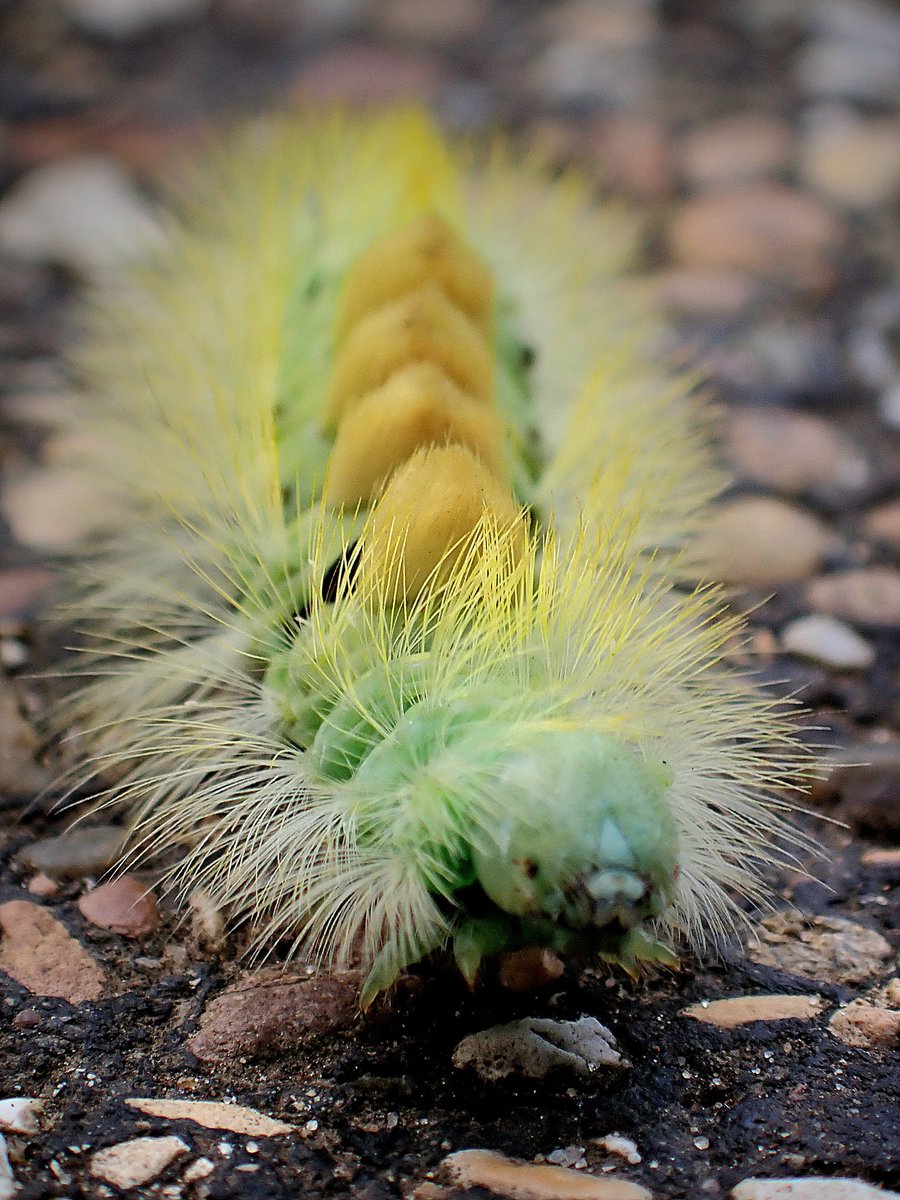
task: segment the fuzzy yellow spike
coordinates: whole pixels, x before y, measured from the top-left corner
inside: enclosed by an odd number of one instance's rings
[[[495,477],[502,477],[503,426],[497,414],[459,389],[440,369],[430,363],[416,363],[392,376],[388,382],[359,401],[341,421],[330,460],[324,498],[329,504],[351,506],[370,504],[391,474],[420,448],[451,443],[469,448]]]
[[[493,367],[489,348],[482,332],[436,285],[430,283],[365,316],[351,330],[337,352],[325,415],[325,427],[331,430],[336,428],[346,411],[370,391],[386,382],[393,373],[413,362],[426,361],[439,366],[461,389],[484,403],[491,403],[493,396]]]
[[[508,491],[473,453],[464,446],[450,445],[420,450],[394,474],[375,507],[361,539],[359,572],[362,592],[376,594],[388,604],[416,598],[427,583],[439,587],[452,574],[459,559],[471,551],[475,531],[487,524],[502,529],[519,528],[514,544],[523,549],[527,530],[519,506]]]
[[[341,295],[336,323],[336,339],[338,344],[353,326],[372,311],[429,283],[437,285],[453,303],[489,336],[492,326],[493,282],[489,269],[477,254],[456,234],[442,217],[427,213],[411,224],[377,238],[355,263]]]
[[[100,301],[80,375],[88,380],[82,427],[101,448],[92,469],[109,491],[110,537],[88,557],[75,589],[79,626],[88,630],[87,684],[70,699],[66,719],[85,735],[128,816],[133,854],[184,852],[172,875],[187,890],[203,887],[261,947],[279,945],[329,966],[366,965],[365,1004],[409,965],[450,942],[466,980],[496,951],[538,944],[564,954],[588,951],[627,968],[672,961],[673,946],[713,946],[745,920],[743,901],[764,901],[772,838],[803,844],[783,819],[781,790],[799,778],[803,757],[786,714],[727,667],[725,650],[741,629],[714,588],[683,586],[691,540],[720,481],[708,451],[708,415],[689,375],[653,360],[653,315],[626,273],[635,227],[617,207],[595,206],[584,180],[568,175],[554,181],[498,143],[487,155],[456,152],[423,113],[405,109],[358,120],[340,116],[254,128],[209,166],[158,258]]]

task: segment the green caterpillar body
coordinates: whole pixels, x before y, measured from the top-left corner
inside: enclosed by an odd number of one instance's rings
[[[590,948],[634,971],[643,962],[673,962],[673,938],[699,946],[734,927],[741,896],[759,897],[771,832],[783,829],[776,792],[796,775],[799,757],[785,717],[721,664],[722,650],[740,623],[724,615],[714,589],[683,589],[691,539],[719,482],[706,450],[707,418],[687,379],[656,366],[646,351],[650,330],[639,288],[623,276],[633,235],[621,212],[594,208],[577,178],[547,183],[534,165],[513,165],[502,145],[482,157],[450,149],[422,114],[396,111],[376,119],[257,129],[211,167],[169,233],[168,248],[100,308],[87,355],[88,422],[111,501],[110,532],[82,572],[77,605],[91,641],[88,682],[70,702],[131,813],[134,854],[182,846],[179,881],[204,888],[263,945],[281,944],[335,966],[367,963],[366,1004],[404,968],[451,941],[461,972],[473,982],[484,956],[515,947]]]

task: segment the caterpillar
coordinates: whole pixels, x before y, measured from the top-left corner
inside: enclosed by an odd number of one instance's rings
[[[256,947],[306,955],[331,968],[362,963],[364,1007],[411,965],[447,946],[470,984],[490,956],[531,945],[618,962],[631,972],[717,942],[743,920],[742,899],[762,900],[774,835],[793,836],[781,810],[803,759],[786,715],[725,664],[725,649],[742,628],[714,586],[700,584],[690,545],[722,483],[710,453],[710,418],[692,375],[653,360],[653,318],[641,285],[629,277],[636,226],[615,204],[598,205],[575,171],[554,178],[498,141],[485,148],[450,145],[421,111],[258,124],[208,161],[167,226],[165,248],[96,304],[80,365],[85,402],[78,420],[95,450],[91,469],[108,496],[108,528],[79,568],[72,604],[85,637],[82,682],[65,709],[128,816],[132,855],[179,852],[172,882],[208,892]]]

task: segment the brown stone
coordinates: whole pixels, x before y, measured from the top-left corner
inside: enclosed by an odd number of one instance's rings
[[[498,974],[498,978],[501,985],[512,991],[524,992],[547,986],[558,980],[564,972],[564,964],[552,951],[541,947],[527,947],[523,949],[505,954],[501,958]]]
[[[189,1051],[205,1062],[232,1062],[237,1055],[265,1056],[288,1052],[304,1039],[315,1038],[349,1027],[358,1015],[359,977],[353,973],[340,976],[296,976],[272,969],[259,972],[227,988],[206,1006],[198,1030],[187,1042]]]
[[[0,905],[0,927],[4,935],[0,948],[0,968],[34,994],[60,997],[74,1004],[97,998],[102,993],[106,980],[103,970],[92,957],[47,910],[29,901],[13,900]]]
[[[773,498],[748,496],[735,498],[720,505],[697,540],[695,547],[698,558],[712,577],[727,582],[769,586],[804,579],[819,568],[835,539],[827,526],[812,514]]]
[[[325,50],[302,69],[291,90],[292,97],[304,103],[310,100],[361,104],[385,102],[402,99],[425,99],[433,93],[442,77],[442,72],[438,61],[430,56],[413,50],[406,51],[368,45],[344,45]]]
[[[530,1163],[512,1159],[490,1150],[470,1149],[451,1154],[442,1163],[451,1178],[463,1188],[481,1187],[513,1200],[652,1200],[652,1195],[646,1188],[626,1180],[599,1177],[564,1167]]]
[[[863,531],[869,538],[888,545],[894,549],[900,550],[900,499],[879,506],[869,511],[863,521]]]
[[[237,1134],[252,1137],[269,1137],[295,1132],[296,1126],[274,1119],[250,1107],[214,1101],[199,1101],[183,1099],[139,1098],[126,1099],[125,1104],[149,1116],[169,1121],[189,1120],[209,1129],[225,1130]]]
[[[489,7],[487,0],[385,0],[374,10],[379,24],[390,36],[420,42],[445,43],[473,36],[487,15]]]
[[[657,293],[661,305],[693,315],[713,315],[734,316],[745,310],[756,297],[758,286],[753,278],[736,271],[683,268],[671,268],[656,277]]]
[[[803,285],[818,288],[826,286],[833,278],[832,260],[844,240],[844,230],[838,218],[813,197],[785,185],[773,183],[754,183],[703,193],[684,202],[676,212],[671,223],[669,241],[674,260],[687,266],[714,269],[733,269],[792,278]]]
[[[123,1190],[139,1187],[154,1180],[178,1158],[188,1153],[189,1148],[183,1140],[174,1135],[163,1137],[142,1137],[129,1140],[96,1152],[90,1160],[90,1174]]]
[[[900,570],[887,566],[872,566],[826,575],[811,582],[807,589],[807,599],[814,610],[837,616],[852,623],[880,626],[900,625]]]
[[[875,1006],[863,1000],[857,999],[834,1014],[829,1023],[829,1029],[835,1036],[848,1045],[872,1049],[891,1049],[900,1044],[900,1011]]]
[[[154,932],[162,923],[155,894],[147,885],[134,876],[123,875],[84,894],[78,901],[78,907],[83,916],[93,925],[135,938]]]
[[[673,163],[668,139],[665,131],[659,122],[647,117],[623,114],[604,118],[594,123],[587,133],[587,149],[593,158],[601,183],[644,202],[660,201],[670,194],[674,185]]]
[[[29,616],[45,596],[52,580],[52,575],[46,568],[29,566],[0,571],[0,617],[4,618]]]
[[[739,475],[791,495],[834,487],[851,491],[866,486],[871,474],[869,464],[859,448],[830,422],[807,414],[751,407],[732,411],[726,427],[727,450]]]
[[[680,1014],[725,1029],[732,1029],[755,1021],[776,1021],[792,1019],[808,1020],[814,1018],[822,1011],[823,1003],[819,996],[779,994],[741,996],[713,1001],[706,1004],[694,1004],[682,1010]]]
[[[788,165],[792,151],[792,131],[786,123],[776,118],[754,113],[741,113],[718,118],[694,129],[685,136],[681,148],[681,172],[690,183],[704,187],[748,180],[777,173]]]

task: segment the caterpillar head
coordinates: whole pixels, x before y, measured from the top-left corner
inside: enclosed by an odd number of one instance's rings
[[[665,793],[673,778],[665,764],[649,760],[610,737],[590,730],[547,729],[493,765],[490,809],[500,814],[474,843],[474,879],[502,916],[485,925],[469,926],[463,938],[464,972],[505,933],[506,945],[538,940],[564,948],[581,940],[632,968],[638,959],[667,957],[643,928],[662,914],[672,897],[677,871],[677,834]]]

